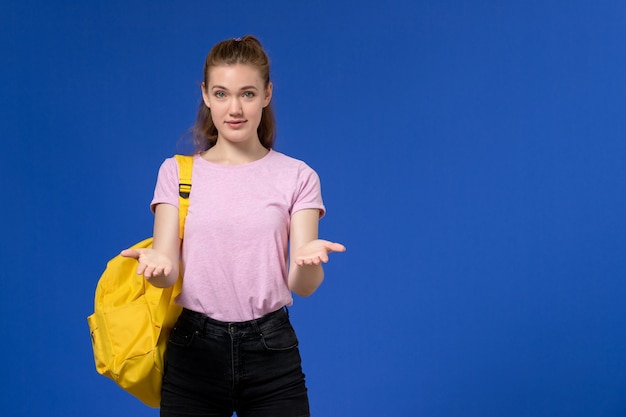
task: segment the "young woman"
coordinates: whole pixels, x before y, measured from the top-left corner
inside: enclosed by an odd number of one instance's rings
[[[155,214],[153,249],[127,250],[121,254],[139,260],[138,272],[157,287],[172,286],[179,275],[179,258],[183,268],[183,289],[176,302],[184,307],[169,340],[161,403],[161,416],[230,416],[236,411],[238,416],[297,417],[310,415],[307,392],[295,333],[290,323],[286,307],[292,304],[292,292],[307,297],[318,288],[324,277],[322,264],[328,261],[328,253],[345,251],[344,245],[318,239],[318,221],[325,212],[317,174],[303,162],[289,157],[272,149],[275,136],[275,123],[271,107],[272,89],[269,73],[269,60],[259,41],[251,36],[219,42],[206,57],[201,105],[193,132],[197,148],[194,160],[190,204],[183,241],[179,240],[178,199],[178,170],[175,158],[168,159],[161,165],[151,206]]]

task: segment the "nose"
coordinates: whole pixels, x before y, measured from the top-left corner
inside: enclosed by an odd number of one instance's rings
[[[242,109],[240,101],[238,97],[234,97],[230,100],[229,107],[229,114],[232,116],[238,116],[242,114]]]

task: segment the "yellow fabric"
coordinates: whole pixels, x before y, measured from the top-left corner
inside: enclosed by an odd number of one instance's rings
[[[166,289],[154,287],[141,276],[136,274],[137,260],[119,255],[109,261],[97,285],[95,293],[94,313],[87,318],[90,329],[95,362],[97,372],[110,378],[125,390],[149,406],[159,408],[165,349],[170,332],[182,308],[174,303],[174,299],[180,292],[183,283],[180,277],[174,286]],[[180,204],[179,213],[181,239],[184,231],[184,223],[188,208],[193,157],[176,155],[180,173]],[[132,248],[147,248],[152,246],[152,237],[136,244]]]
[[[180,238],[183,239],[185,220],[189,205],[189,197],[191,189],[191,185],[193,162],[193,157],[180,155],[175,155],[175,157],[179,166],[179,192],[180,196],[179,201],[180,206],[179,211],[180,226],[179,228]]]

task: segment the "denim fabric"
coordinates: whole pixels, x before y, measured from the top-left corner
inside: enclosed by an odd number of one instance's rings
[[[288,316],[286,309],[280,309],[257,320],[238,323],[226,323],[214,320],[202,314],[184,309],[170,336],[166,356],[166,367],[162,386],[161,417],[221,417],[232,416],[235,411],[238,417],[310,417],[307,391],[302,370],[297,338]]]

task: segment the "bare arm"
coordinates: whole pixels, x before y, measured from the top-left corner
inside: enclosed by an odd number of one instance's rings
[[[327,263],[329,252],[345,252],[345,247],[340,244],[318,239],[319,209],[306,209],[294,213],[291,218],[290,235],[290,263],[288,279],[289,288],[295,293],[304,297],[313,294],[321,284],[324,278],[324,272],[322,263]]]
[[[174,284],[178,278],[179,270],[180,247],[181,243],[179,236],[179,225],[178,208],[168,204],[157,204],[155,211],[155,217],[153,238],[153,247],[150,249],[125,250],[120,253],[124,256],[132,257],[138,260],[137,274],[141,274],[153,284],[158,287],[168,287]]]

